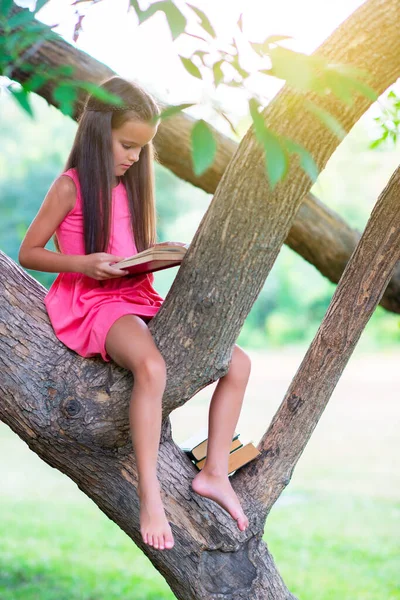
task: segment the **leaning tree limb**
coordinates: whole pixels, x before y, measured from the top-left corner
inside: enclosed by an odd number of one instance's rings
[[[259,293],[292,224],[303,197],[311,183],[297,165],[292,165],[288,178],[271,192],[266,181],[261,152],[251,130],[245,136],[225,172],[163,306],[148,326],[167,363],[168,379],[163,402],[163,431],[159,453],[158,472],[166,509],[177,542],[172,550],[162,553],[143,544],[138,533],[137,471],[129,438],[128,407],[132,378],[114,365],[106,365],[98,360],[84,360],[67,350],[55,339],[43,307],[44,289],[2,254],[0,272],[0,364],[0,417],[47,462],[70,476],[89,497],[134,539],[164,576],[178,598],[193,600],[221,598],[255,600],[268,598],[278,600],[291,598],[262,539],[266,513],[265,480],[255,476],[250,467],[245,467],[232,477],[232,482],[249,517],[250,527],[243,533],[218,505],[193,493],[189,485],[196,469],[173,442],[168,415],[202,388],[227,372],[234,343],[246,317]],[[316,140],[326,139],[321,122],[304,116],[303,98],[286,90],[263,113],[269,125],[279,132],[293,137],[312,152]],[[378,2],[371,0],[345,22],[335,43],[358,43],[365,25],[380,17],[373,12]],[[267,488],[273,502],[281,485],[282,468],[278,456],[267,472],[274,485]],[[348,124],[360,108],[358,104],[343,115]],[[328,150],[316,153],[321,168],[328,157]],[[379,46],[380,34],[373,29],[377,38],[370,38],[370,47]],[[332,152],[337,140],[327,138],[327,145]],[[292,433],[288,429],[280,436],[290,438]],[[247,492],[252,487],[258,490],[254,497]],[[313,421],[313,415],[306,414],[307,425]],[[242,582],[237,579],[238,571],[244,574]],[[328,98],[321,104],[326,108],[330,102]],[[372,12],[364,11],[367,4]]]
[[[358,10],[360,21],[365,17],[365,30],[360,30],[354,39],[342,39],[343,26],[315,52],[330,59],[332,63],[341,62],[356,65],[372,74],[371,85],[380,95],[400,76],[400,37],[398,33],[399,9],[398,0],[370,0]],[[286,239],[285,243],[309,262],[334,283],[338,282],[346,264],[360,237],[359,233],[351,228],[336,214],[311,194],[307,192]],[[222,134],[217,130],[213,130],[218,149],[214,163],[200,178],[193,173],[190,150],[190,133],[194,119],[186,114],[182,113],[162,123],[154,140],[160,162],[178,176],[210,193],[214,193],[223,173],[237,148],[237,143]],[[51,40],[41,39],[29,50],[25,60],[32,66],[46,65],[51,68],[66,64],[74,67],[77,79],[98,82],[114,74],[112,70],[82,51],[55,35]],[[400,313],[400,264],[398,264],[380,304],[389,311]],[[351,110],[339,115],[347,131],[360,118],[371,102],[365,98]],[[37,90],[48,102],[57,105],[53,98],[53,83],[47,83]],[[326,159],[331,155],[332,150],[326,140],[328,134],[323,130],[319,142]],[[30,75],[19,66],[12,71],[14,79],[23,83]],[[81,110],[83,98],[77,103],[76,116]],[[370,39],[375,39],[373,52],[370,45]],[[337,98],[331,100],[339,106]],[[379,37],[381,31],[385,31],[385,35]],[[15,12],[23,10],[16,6]],[[47,32],[49,27],[42,25]]]
[[[349,261],[340,280],[323,321],[288,390],[269,428],[258,445],[261,455],[255,463],[238,473],[238,485],[245,484],[249,494],[263,504],[267,512],[289,482],[294,468],[315,428],[367,323],[380,300],[397,262],[400,258],[400,168],[397,168],[376,203],[361,239]],[[268,479],[268,488],[255,484]]]

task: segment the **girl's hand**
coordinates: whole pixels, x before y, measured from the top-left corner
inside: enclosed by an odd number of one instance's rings
[[[129,272],[112,266],[112,264],[122,260],[126,257],[121,257],[106,253],[101,252],[99,253],[94,253],[83,256],[82,267],[81,272],[86,275],[97,280],[102,280],[124,276],[129,274]]]

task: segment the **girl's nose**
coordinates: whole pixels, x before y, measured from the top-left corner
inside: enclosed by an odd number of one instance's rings
[[[139,159],[139,151],[132,151],[129,156],[130,163],[131,162],[137,162]]]

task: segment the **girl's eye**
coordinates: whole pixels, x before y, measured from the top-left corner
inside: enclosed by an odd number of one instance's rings
[[[129,149],[131,146],[130,145],[122,144],[124,149]]]

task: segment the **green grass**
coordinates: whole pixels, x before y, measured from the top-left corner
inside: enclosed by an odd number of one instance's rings
[[[64,502],[59,498],[37,502],[24,498],[17,501],[3,497],[0,502],[0,600],[118,600],[128,598],[132,600],[165,600],[174,598],[166,583],[144,555],[119,528],[82,494],[81,501]],[[326,494],[314,494],[298,491],[287,491],[271,512],[265,532],[265,539],[284,580],[291,591],[303,600],[400,600],[399,555],[400,507],[391,501]]]
[[[400,507],[396,502],[338,494],[299,494],[300,502],[283,502],[272,510],[266,526],[265,537],[280,572],[289,589],[302,600],[391,600],[400,599],[400,561],[399,557]],[[281,498],[290,500],[291,494],[284,494]]]
[[[25,499],[15,502],[2,500],[0,504],[1,515],[0,520],[0,600],[115,600],[123,598],[134,600],[165,600],[174,598],[164,580],[144,555],[118,527],[82,496],[82,503],[61,503],[59,498],[38,504]]]

